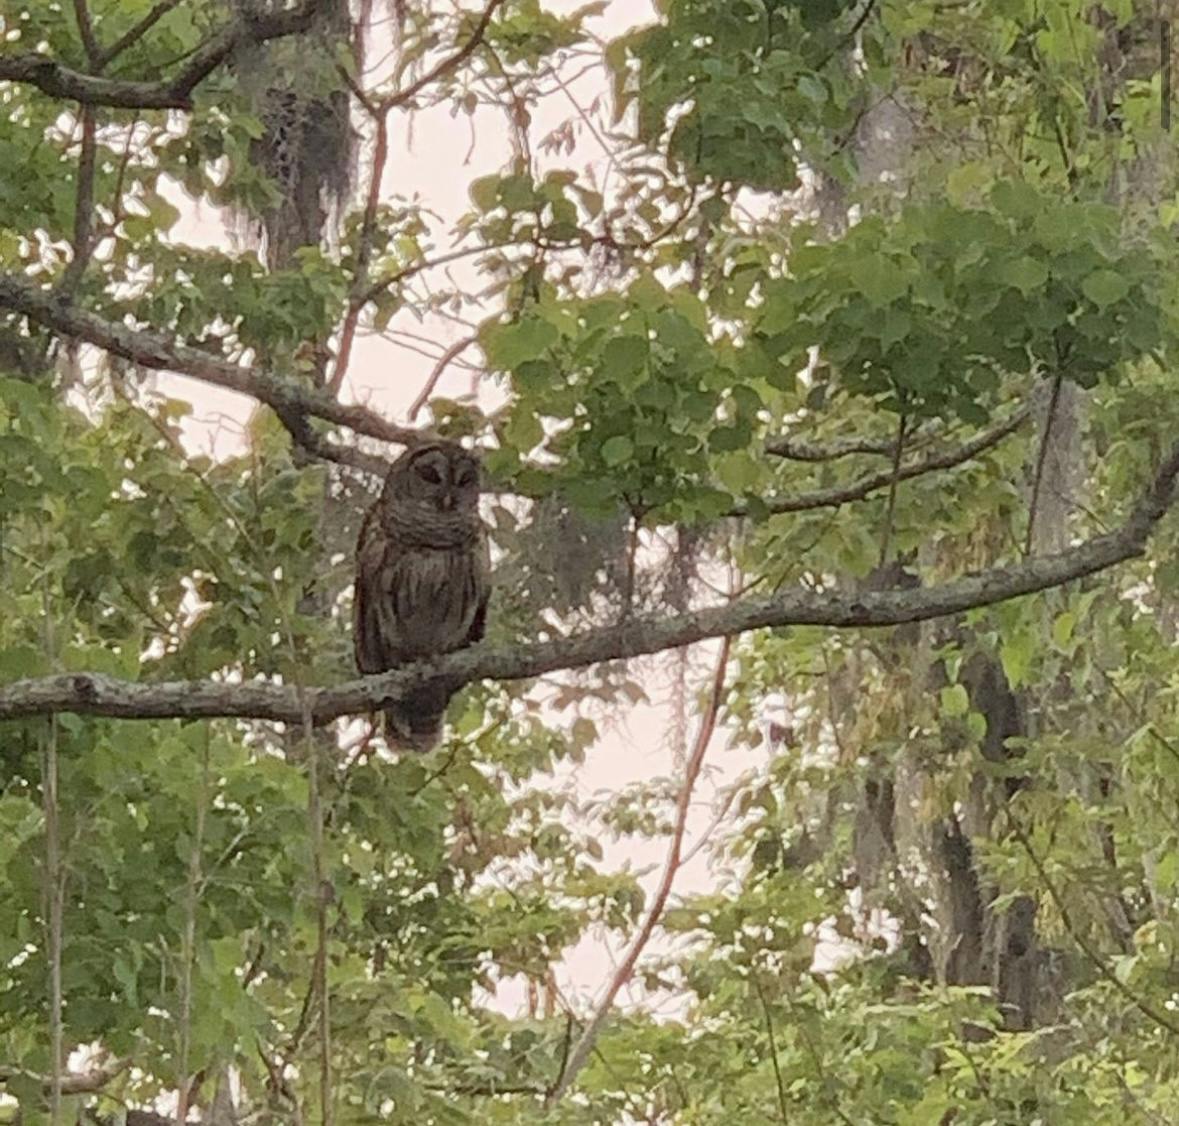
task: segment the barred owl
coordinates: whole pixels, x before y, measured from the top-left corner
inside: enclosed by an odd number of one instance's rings
[[[354,643],[357,668],[364,674],[381,672],[412,661],[457,650],[482,639],[490,587],[490,561],[485,529],[478,512],[479,468],[475,455],[451,442],[437,441],[408,449],[390,468],[381,494],[365,516],[358,536],[354,613]],[[412,750],[427,751],[438,741],[447,704],[455,688],[445,684],[431,684],[386,709],[386,732],[393,741]]]

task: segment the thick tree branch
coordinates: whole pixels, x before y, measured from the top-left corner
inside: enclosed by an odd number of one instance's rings
[[[42,54],[22,53],[0,58],[0,79],[33,85],[49,96],[73,100],[88,105],[132,109],[190,109],[193,90],[240,47],[299,34],[307,30],[328,0],[307,0],[295,8],[266,14],[250,19],[236,19],[203,43],[171,79],[152,82],[108,78],[78,72]],[[103,55],[104,62],[113,57],[113,51]]]
[[[155,331],[133,329],[90,313],[22,279],[0,273],[0,309],[10,309],[59,334],[89,343],[146,368],[179,373],[251,396],[273,408],[281,416],[310,415],[341,425],[359,433],[400,444],[414,444],[426,436],[419,430],[395,425],[363,406],[344,404],[325,392],[308,388],[253,367],[244,367],[197,348],[174,341]]]
[[[307,415],[297,412],[279,412],[279,418],[291,437],[297,449],[310,458],[334,462],[371,475],[383,480],[392,464],[390,460],[366,452],[354,446],[334,443],[315,429]]]
[[[900,467],[895,474],[891,467],[862,477],[846,485],[830,487],[796,495],[767,498],[759,508],[773,514],[807,511],[822,508],[837,507],[863,499],[872,493],[899,482],[962,464],[997,444],[1024,424],[1031,411],[1025,406],[1005,420],[980,432],[976,437],[958,447],[930,454]],[[741,506],[728,513],[734,516],[749,515],[750,508]],[[895,449],[895,443],[890,443],[890,452]]]
[[[937,587],[840,594],[791,589],[768,597],[744,597],[726,605],[659,619],[636,619],[617,625],[547,642],[499,647],[484,645],[382,674],[328,687],[307,689],[313,721],[322,724],[340,716],[371,711],[439,677],[458,686],[479,679],[516,680],[616,659],[635,657],[760,628],[808,624],[836,628],[874,628],[927,620],[993,604],[1061,585],[1141,555],[1155,526],[1171,505],[1179,472],[1179,444],[1175,444],[1125,522],[1117,530],[1086,541],[1066,551],[968,575]],[[98,674],[78,673],[15,681],[0,688],[0,720],[65,711],[127,718],[240,717],[299,723],[303,714],[296,688],[257,682],[234,684],[210,681],[137,684]]]

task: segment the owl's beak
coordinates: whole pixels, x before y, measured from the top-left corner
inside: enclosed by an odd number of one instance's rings
[[[445,511],[449,511],[453,509],[455,505],[455,496],[451,493],[448,492],[443,494],[440,500],[440,506]]]

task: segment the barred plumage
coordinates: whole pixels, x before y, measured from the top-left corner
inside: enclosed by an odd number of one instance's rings
[[[454,443],[438,441],[409,449],[391,467],[381,494],[364,518],[358,539],[354,618],[354,640],[357,668],[366,674],[384,671],[404,663],[460,649],[483,638],[490,585],[490,564],[486,531],[478,513],[478,462],[473,454]],[[440,683],[386,708],[386,733],[394,742],[413,750],[429,750],[439,739],[444,712],[455,688]]]

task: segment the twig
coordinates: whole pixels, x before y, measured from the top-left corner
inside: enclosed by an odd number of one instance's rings
[[[332,375],[326,387],[327,392],[334,396],[338,394],[346,375],[360,315],[366,303],[368,272],[376,229],[376,218],[379,207],[381,186],[388,155],[388,136],[387,113],[382,109],[375,113],[375,133],[371,172],[360,233],[358,239],[355,272]]]
[[[886,507],[884,529],[882,534],[879,559],[879,567],[883,568],[888,561],[898,491],[900,470],[904,449],[906,433],[907,415],[902,412],[899,417],[893,455],[891,479]]]
[[[45,841],[45,881],[43,889],[45,908],[45,947],[48,966],[48,1013],[51,1065],[48,1085],[50,1126],[62,1126],[63,1077],[66,1065],[64,1054],[62,963],[64,899],[64,876],[61,863],[58,786],[58,727],[56,715],[50,715],[42,755],[41,783]],[[56,648],[53,624],[53,610],[49,584],[48,536],[42,526],[43,567],[41,574],[43,626],[43,641],[46,659],[51,667],[56,664]]]
[[[489,0],[476,23],[468,40],[451,55],[441,61],[405,88],[382,98],[378,105],[383,110],[404,106],[429,85],[450,73],[465,61],[481,45],[495,13],[506,0]]]
[[[1043,862],[1034,849],[1025,830],[1010,809],[1005,809],[1006,818],[1012,833],[1024,849],[1044,888],[1055,907],[1065,930],[1103,979],[1144,1015],[1171,1035],[1179,1035],[1179,1024],[1133,991],[1108,965],[1100,953],[1076,926],[1064,897],[1048,873]]]
[[[776,1086],[780,1118],[783,1126],[787,1126],[789,1119],[787,1097],[779,1060],[774,1028],[770,1009],[755,968],[751,972],[750,977],[762,1008],[768,1039]]]
[[[1056,414],[1063,381],[1063,372],[1058,372],[1053,382],[1035,467],[1032,494],[1030,500],[1024,553],[1026,557],[1032,553],[1036,518],[1044,471],[1051,440],[1053,426]]]
[[[1159,20],[1160,86],[1160,127],[1165,134],[1171,131],[1172,108],[1172,74],[1171,21],[1167,15],[1160,15]]]
[[[94,107],[82,105],[80,110],[81,132],[80,153],[76,173],[76,192],[72,256],[59,283],[58,292],[69,298],[77,288],[90,259],[95,185],[97,123]]]
[[[75,18],[86,55],[92,67],[98,70],[103,52],[95,34],[92,20],[86,0],[74,0],[74,10]]]
[[[330,1004],[327,969],[329,928],[327,915],[331,892],[324,870],[324,823],[320,790],[320,752],[316,741],[310,707],[305,691],[300,688],[303,732],[309,782],[308,805],[308,820],[311,833],[312,871],[316,910],[317,947],[313,967],[314,990],[319,1002],[318,1013],[321,1126],[334,1126],[334,1106],[332,1077]]]
[[[527,239],[514,238],[500,242],[460,248],[447,252],[430,259],[425,259],[401,269],[373,283],[364,293],[364,303],[372,301],[388,288],[425,271],[451,263],[473,255],[525,244]]]
[[[595,1046],[602,1028],[611,1011],[617,994],[630,980],[637,962],[661,919],[676,876],[680,868],[683,842],[692,794],[714,731],[724,693],[731,642],[727,637],[721,645],[708,702],[701,720],[693,750],[686,764],[678,798],[672,837],[664,868],[647,914],[573,1049],[559,1079],[545,1101],[546,1108],[552,1109],[570,1088]]]
[[[822,71],[842,48],[854,42],[855,38],[866,23],[874,8],[876,0],[866,0],[865,6],[849,30],[818,62],[813,69],[817,72]]]
[[[420,412],[428,402],[447,366],[453,361],[466,349],[478,341],[477,334],[462,339],[451,345],[439,358],[422,388],[408,410],[407,417],[413,423]]]
[[[143,18],[106,49],[99,51],[97,70],[101,71],[108,64],[130,47],[140,40],[160,19],[180,4],[183,0],[161,0],[145,14]]]
[[[855,1124],[841,1108],[833,1093],[828,1090],[828,1075],[821,1056],[804,1022],[799,1020],[796,1025],[800,1039],[809,1056],[825,1100],[839,1121],[846,1126],[855,1126]],[[793,1000],[788,991],[785,995],[788,1005],[794,1010]]]
[[[206,726],[204,736],[200,789],[196,796],[196,824],[190,852],[184,899],[184,927],[182,935],[179,995],[177,1067],[179,1078],[179,1088],[177,1093],[176,1126],[185,1126],[193,1087],[189,1069],[189,1057],[191,1041],[193,963],[195,958],[197,909],[203,881],[202,865],[205,829],[209,794],[210,746],[210,729]]]

